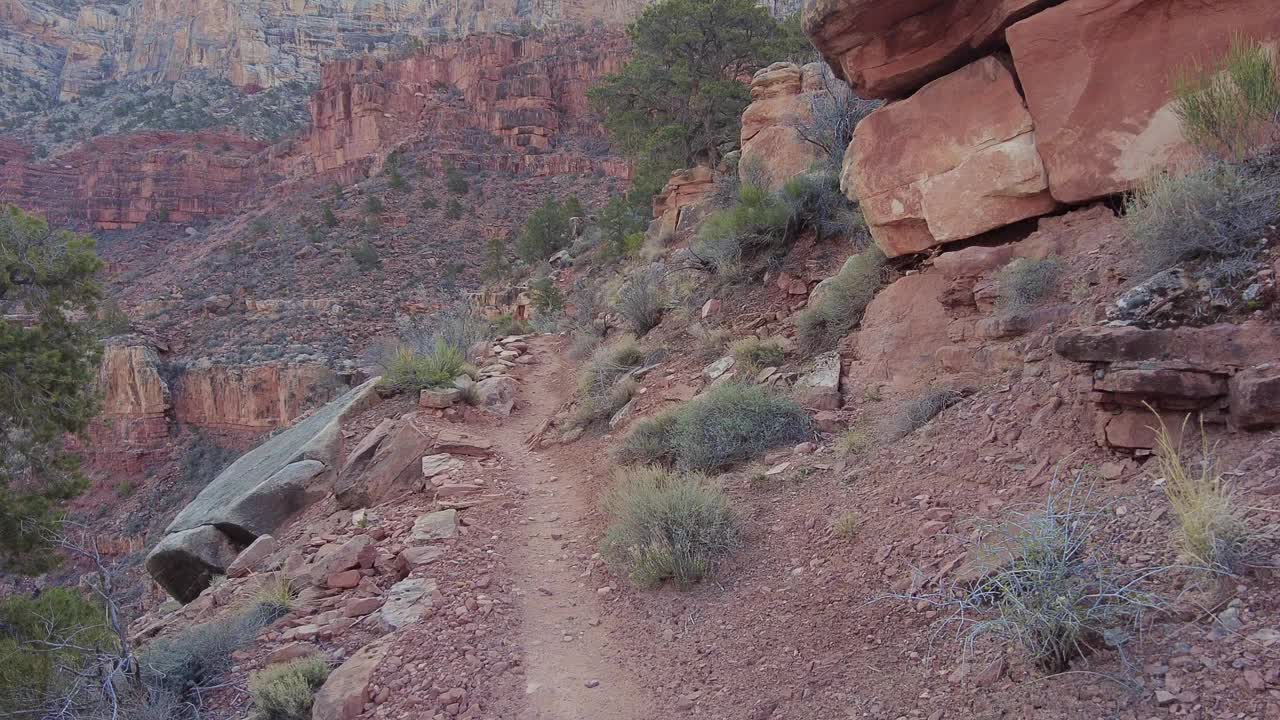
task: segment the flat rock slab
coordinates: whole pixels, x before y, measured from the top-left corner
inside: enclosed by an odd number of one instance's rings
[[[330,675],[315,695],[311,716],[312,720],[353,720],[363,713],[365,705],[370,699],[370,688],[376,671],[397,636],[392,633],[360,649]]]
[[[409,578],[398,583],[390,588],[384,596],[385,601],[379,612],[379,619],[388,629],[397,630],[420,620],[428,611],[434,607],[433,594],[437,592],[437,580],[430,578]]]
[[[446,453],[423,456],[421,461],[422,477],[428,479],[462,470],[465,466],[463,462],[455,457]]]
[[[410,537],[410,542],[421,543],[450,539],[457,536],[457,511],[453,509],[448,509],[427,514],[420,517],[415,521]]]
[[[432,449],[436,454],[445,453],[456,455],[483,457],[490,455],[492,451],[492,442],[487,439],[471,435],[452,429],[444,429],[437,435]]]

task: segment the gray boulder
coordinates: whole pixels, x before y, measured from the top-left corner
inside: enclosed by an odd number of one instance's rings
[[[326,495],[331,489],[342,445],[340,430],[344,419],[371,406],[377,399],[375,378],[352,390],[238,459],[204,488],[188,506],[180,512],[166,529],[166,535],[148,556],[146,566],[150,575],[176,599],[190,603],[207,587],[213,574],[223,574],[239,552],[260,536],[274,533],[293,515]]]

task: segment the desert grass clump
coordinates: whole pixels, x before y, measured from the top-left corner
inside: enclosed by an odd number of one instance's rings
[[[1242,516],[1232,490],[1227,484],[1202,433],[1201,458],[1194,464],[1186,458],[1180,443],[1174,440],[1162,418],[1156,431],[1157,470],[1163,480],[1163,487],[1177,523],[1175,530],[1176,544],[1182,561],[1211,573],[1226,576],[1234,575],[1241,570],[1251,537],[1250,529]],[[1184,422],[1182,430],[1184,435],[1188,423]]]
[[[416,392],[426,389],[451,387],[454,381],[465,369],[466,363],[463,351],[438,338],[429,353],[422,354],[407,346],[402,346],[396,350],[389,362],[382,381],[383,385],[401,392]]]
[[[785,363],[785,350],[781,342],[776,338],[762,339],[754,336],[750,336],[733,342],[730,347],[730,351],[735,360],[736,364],[747,372],[754,374],[767,367],[777,367]]]
[[[623,442],[617,456],[620,462],[669,464],[684,470],[712,471],[755,458],[779,446],[801,442],[812,435],[811,421],[803,409],[792,400],[760,386],[726,383],[676,409],[639,424]]]
[[[847,431],[836,441],[836,448],[839,453],[846,456],[851,456],[862,455],[871,449],[872,445],[872,441],[868,433],[860,429],[855,428]]]
[[[952,620],[969,625],[965,640],[966,651],[971,652],[976,639],[988,635],[1021,648],[1029,660],[1050,672],[1063,671],[1073,659],[1085,656],[1092,648],[1107,646],[1120,650],[1139,631],[1142,612],[1159,607],[1160,602],[1145,586],[1160,569],[1128,569],[1096,543],[1107,519],[1115,515],[1094,506],[1079,474],[1069,488],[1053,490],[1043,506],[1009,512],[1009,520],[988,529],[976,552],[984,578],[969,589],[961,591],[948,603],[957,611]]]
[[[1280,220],[1280,168],[1273,163],[1235,164],[1213,162],[1182,175],[1163,174],[1150,179],[1126,200],[1125,224],[1135,243],[1142,272],[1152,275],[1188,260],[1203,259],[1222,261],[1252,260],[1258,250],[1258,242],[1272,224]]]
[[[297,590],[292,580],[282,575],[272,575],[263,581],[259,586],[252,599],[252,608],[266,618],[269,618],[269,622],[284,616],[292,609]]]
[[[626,336],[609,345],[598,348],[593,354],[579,377],[578,386],[578,406],[571,423],[577,427],[586,427],[609,419],[632,399],[640,385],[628,376],[631,372],[643,365],[647,355],[633,336]]]
[[[834,520],[831,527],[831,531],[834,536],[841,539],[848,540],[854,538],[862,528],[862,519],[856,512],[844,512]]]
[[[140,659],[145,670],[147,686],[182,697],[218,684],[220,678],[232,665],[232,654],[254,640],[258,633],[272,621],[271,615],[254,608],[237,615],[195,626],[174,635],[151,643],[143,652]]]
[[[797,338],[802,349],[810,353],[822,352],[834,348],[836,344],[861,322],[866,309],[883,283],[885,257],[876,245],[849,258],[839,272],[816,289],[814,303],[796,316]]]
[[[604,509],[610,520],[604,541],[603,554],[607,561],[641,587],[653,587],[668,579],[685,588],[711,575],[726,555],[738,544],[738,525],[727,496],[706,477],[696,473],[681,473],[653,467],[618,468],[614,473],[613,486],[605,498]]]
[[[651,268],[634,275],[620,290],[615,308],[628,324],[637,337],[642,337],[660,323],[666,307],[667,297],[662,270],[658,268]]]
[[[944,388],[933,387],[916,397],[904,403],[894,421],[893,435],[899,439],[923,427],[943,411],[959,402],[961,394],[956,391]]]
[[[1270,51],[1258,42],[1237,36],[1226,54],[1213,68],[1195,64],[1180,70],[1173,79],[1174,102],[1173,109],[1188,140],[1212,155],[1235,161],[1243,160],[1280,138],[1280,69]]]
[[[1062,267],[1061,263],[1057,258],[1050,257],[1038,260],[1019,258],[1009,263],[1000,273],[997,280],[997,308],[1002,314],[1012,316],[1025,315],[1036,307],[1056,288]]]
[[[254,674],[249,680],[249,690],[255,706],[264,720],[310,720],[315,691],[326,681],[331,669],[324,657],[313,656],[270,666]]]

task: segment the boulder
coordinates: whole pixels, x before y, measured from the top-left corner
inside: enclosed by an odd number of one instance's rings
[[[375,672],[397,636],[393,633],[363,647],[331,673],[315,695],[311,715],[312,720],[353,720],[362,714],[366,704],[370,699],[369,688],[373,681]]]
[[[899,388],[912,386],[916,381],[929,375],[936,366],[935,355],[941,348],[951,345],[948,333],[949,319],[940,299],[947,286],[947,281],[940,273],[926,272],[902,277],[877,294],[866,310],[857,337],[857,354],[864,366],[859,374],[868,380],[886,381]]]
[[[505,376],[486,378],[477,383],[475,390],[477,406],[486,411],[503,416],[508,416],[512,413],[515,403],[515,397],[519,387],[518,383],[513,378]]]
[[[421,462],[422,477],[428,480],[444,475],[452,474],[464,468],[464,462],[446,453],[423,456]]]
[[[848,81],[862,98],[901,98],[932,80],[960,68],[1003,42],[1003,32],[1010,24],[1062,0],[809,0],[804,7],[802,24],[811,41],[838,76]]]
[[[474,436],[454,429],[447,428],[438,432],[431,450],[436,454],[445,453],[456,455],[479,457],[486,457],[492,453],[492,442],[487,439]]]
[[[757,72],[753,78],[751,88],[752,102],[743,113],[740,137],[741,157],[737,168],[743,182],[759,183],[768,190],[777,190],[790,179],[806,172],[824,157],[823,151],[816,145],[805,140],[797,127],[812,122],[812,106],[821,91],[805,92],[803,78],[807,72],[819,72],[817,63],[803,68],[795,63],[783,62],[774,64]]]
[[[1280,15],[1273,0],[1069,0],[1012,25],[1005,33],[1036,130],[1036,143],[1048,173],[1052,195],[1061,202],[1075,203],[1133,189],[1138,182],[1189,157],[1189,150],[1172,107],[1171,75],[1189,63],[1214,63],[1227,52],[1233,37],[1243,32],[1256,39],[1280,39]]]
[[[437,592],[438,585],[436,580],[429,578],[408,578],[392,586],[386,593],[378,618],[389,630],[398,630],[419,620],[434,606],[433,595]]]
[[[368,535],[358,535],[341,544],[333,543],[322,546],[313,557],[305,572],[306,578],[316,585],[322,585],[331,577],[345,571],[372,567],[376,559],[377,543]]]
[[[452,407],[459,399],[461,395],[461,390],[456,388],[451,388],[447,389],[425,389],[420,392],[419,405],[424,408],[437,409],[446,409]]]
[[[1142,363],[1134,365],[1112,365],[1095,378],[1092,389],[1104,394],[1103,402],[1142,407],[1146,403],[1158,408],[1173,410],[1191,410],[1207,407],[1227,395],[1227,379],[1225,375],[1185,369],[1180,364]]]
[[[1233,376],[1230,383],[1230,410],[1232,421],[1236,426],[1250,430],[1262,429],[1280,424],[1280,365],[1273,363],[1243,370]]]
[[[270,535],[262,535],[255,539],[248,547],[243,550],[227,568],[226,574],[230,577],[242,577],[258,570],[264,561],[270,556],[277,552],[280,544]]]
[[[654,221],[646,235],[654,235],[656,240],[664,242],[675,234],[680,223],[682,213],[688,208],[705,202],[715,191],[715,173],[710,167],[698,166],[674,172],[661,192],[654,197],[652,205]]]
[[[938,245],[964,239],[1022,220],[1051,212],[1057,205],[1048,192],[1048,179],[1036,149],[1033,124],[1010,71],[999,58],[987,57],[933,82],[908,99],[881,107],[859,123],[845,159],[842,184],[851,198],[859,200],[873,237],[889,258],[922,251]]]
[[[425,543],[454,538],[457,534],[457,511],[453,509],[448,509],[430,513],[417,518],[414,523],[409,540],[414,543]]]
[[[167,534],[147,556],[145,564],[147,571],[166,592],[175,599],[185,604],[193,601],[210,585],[215,575],[225,574],[227,567],[235,560],[239,553],[231,538],[214,526],[204,525],[188,530]]]
[[[369,506],[389,497],[394,493],[415,488],[421,480],[417,464],[431,446],[433,439],[424,416],[418,413],[409,413],[397,420],[365,465],[339,476],[334,488],[335,496],[339,507],[350,509]]]
[[[814,369],[800,378],[796,384],[797,398],[807,407],[818,410],[837,410],[843,405],[840,390],[841,368],[841,358],[839,352],[831,351],[817,356],[814,361]]]

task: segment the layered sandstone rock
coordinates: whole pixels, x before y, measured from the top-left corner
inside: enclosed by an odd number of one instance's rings
[[[1057,205],[1048,192],[1048,180],[1036,149],[1034,127],[1010,71],[998,58],[987,57],[928,85],[910,98],[877,109],[859,124],[846,157],[842,182],[850,197],[859,200],[873,237],[889,257],[924,251],[937,245],[968,238],[1005,225],[1052,211]]]
[[[72,439],[72,443],[87,453],[94,467],[127,472],[138,472],[146,455],[164,448],[170,435],[171,388],[159,372],[159,361],[156,349],[139,338],[127,336],[105,343],[95,391],[102,397],[101,411],[87,429],[84,448],[79,447],[80,439]]]
[[[494,171],[543,175],[602,172],[625,178],[626,165],[606,157],[594,157],[558,147],[565,134],[603,138],[603,132],[590,113],[585,93],[601,76],[619,69],[627,54],[627,43],[620,34],[600,32],[524,39],[509,35],[474,36],[458,42],[430,46],[405,60],[388,61],[367,57],[331,63],[324,68],[320,87],[311,100],[312,128],[296,145],[277,155],[276,166],[293,178],[332,173],[352,179],[378,164],[404,140],[427,137],[437,146],[435,171],[448,163],[477,166]]]
[[[803,25],[812,42],[839,76],[847,80],[863,98],[901,98],[931,81],[965,65],[1003,42],[1003,32],[1010,24],[1062,0],[809,0],[804,9]]]
[[[1226,52],[1233,37],[1244,31],[1253,39],[1280,39],[1280,14],[1273,0],[1070,0],[1013,25],[1006,34],[1036,130],[1036,143],[1047,170],[1053,197],[1070,204],[1132,189],[1137,182],[1184,159],[1189,152],[1172,109],[1171,79],[1177,70],[1191,62],[1212,63]]]
[[[14,33],[0,33],[0,59],[14,59],[3,66],[16,68],[30,85],[50,89],[57,98],[70,99],[102,80],[134,79],[149,83],[171,81],[197,70],[250,91],[296,81],[313,82],[322,63],[339,54],[392,50],[416,39],[456,38],[475,33],[599,23],[620,28],[651,0],[478,0],[386,2],[382,0],[353,4],[327,0],[299,3],[276,0],[248,4],[229,0],[124,0],[93,0],[65,9],[28,0],[0,1],[0,23]]]
[[[776,63],[754,74],[751,87],[752,102],[745,111],[742,118],[739,172],[745,182],[757,182],[771,190],[779,188],[789,179],[805,172],[824,157],[818,146],[806,140],[798,128],[812,123],[812,113],[815,96],[826,92],[817,80],[822,74],[821,66],[815,63],[802,67],[793,63]]]
[[[282,363],[247,366],[231,366],[203,361],[185,368],[176,384],[173,411],[175,419],[179,423],[226,431],[262,432],[286,425],[309,409],[331,398],[342,384],[331,368],[319,363]]]
[[[230,133],[208,132],[195,133],[151,132],[96,138],[74,150],[47,161],[34,161],[18,150],[9,149],[7,161],[0,163],[0,202],[13,203],[58,222],[90,224],[103,229],[129,229],[147,221],[185,223],[208,218],[239,208],[244,202],[260,193],[269,180],[256,156],[266,145]]]
[[[675,234],[679,227],[690,224],[682,220],[686,215],[693,216],[698,214],[698,209],[705,206],[715,191],[715,172],[704,165],[674,172],[663,190],[655,196],[652,203],[654,222],[650,229],[650,233],[656,233],[659,238],[668,238]]]

